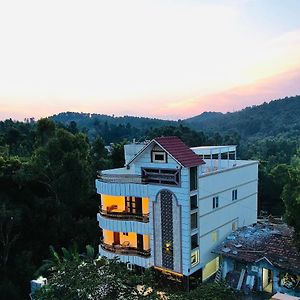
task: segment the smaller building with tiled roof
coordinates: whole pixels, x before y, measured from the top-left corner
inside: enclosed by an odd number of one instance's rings
[[[222,277],[227,280],[234,288],[240,289],[264,291],[272,293],[279,292],[287,292],[292,295],[300,296],[300,288],[299,284],[300,276],[300,253],[293,242],[293,230],[284,223],[273,223],[269,221],[260,222],[252,226],[245,226],[236,230],[226,237],[213,251],[222,257]]]

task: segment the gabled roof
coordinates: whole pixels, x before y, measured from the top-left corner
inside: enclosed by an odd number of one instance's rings
[[[128,165],[139,156],[142,155],[140,154],[151,145],[156,144],[159,146],[181,165],[184,167],[192,167],[200,165],[206,163],[176,136],[168,136],[166,137],[159,137],[155,138],[146,146],[133,158],[128,162]]]
[[[158,137],[154,139],[154,141],[179,162],[182,166],[187,167],[192,167],[200,165],[206,163],[196,154],[185,144],[177,137],[175,136],[168,136],[166,137]]]

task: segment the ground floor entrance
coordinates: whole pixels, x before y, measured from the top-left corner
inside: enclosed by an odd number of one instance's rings
[[[272,270],[263,268],[262,280],[263,286],[263,291],[270,293],[272,293],[273,287],[273,274]]]

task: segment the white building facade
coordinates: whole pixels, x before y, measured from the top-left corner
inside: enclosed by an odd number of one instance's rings
[[[125,152],[126,164],[124,168],[101,171],[96,181],[97,192],[100,196],[100,210],[97,217],[101,231],[101,240],[99,248],[99,255],[111,258],[117,256],[130,266],[136,265],[144,268],[153,267],[166,274],[180,278],[184,281],[194,274],[198,274],[204,281],[217,271],[219,264],[218,257],[211,252],[218,242],[225,238],[229,233],[239,227],[256,223],[257,215],[257,196],[258,162],[236,160],[236,146],[216,146],[189,148],[176,137],[159,137],[144,145],[137,144],[125,145]]]

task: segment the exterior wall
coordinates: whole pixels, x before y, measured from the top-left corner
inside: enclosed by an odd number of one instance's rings
[[[168,153],[167,156],[167,163],[152,163],[151,160],[151,152],[153,148],[149,147],[143,151],[144,152],[140,154],[140,156],[135,159],[130,165],[130,170],[135,174],[141,174],[141,168],[169,168],[178,169],[181,167],[176,160],[174,160]]]
[[[219,242],[221,242],[234,228],[234,221],[239,227],[256,223],[257,217],[257,194],[258,166],[257,162],[250,163],[236,167],[209,174],[200,174],[198,185],[198,217],[198,230],[194,230],[192,233],[198,232],[199,238],[200,263],[191,269],[191,274],[203,267],[217,256],[211,252]],[[213,199],[217,195],[219,199],[219,207],[213,210]],[[232,190],[237,189],[237,199],[232,201]]]

